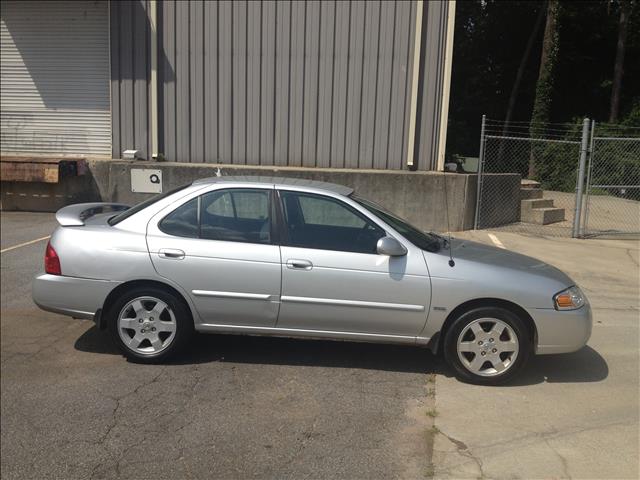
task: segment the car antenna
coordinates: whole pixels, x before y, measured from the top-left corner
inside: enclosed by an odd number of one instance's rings
[[[448,241],[449,255],[449,259],[448,263],[450,267],[455,267],[455,262],[453,258],[452,249],[451,235],[449,218],[448,203],[447,183],[446,176],[446,166],[443,170],[444,191],[445,199],[445,207],[447,226]]]

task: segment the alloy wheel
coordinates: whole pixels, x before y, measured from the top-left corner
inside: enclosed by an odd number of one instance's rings
[[[175,314],[166,302],[151,296],[144,296],[131,299],[121,310],[118,317],[118,331],[120,338],[126,347],[135,352],[142,355],[154,355],[163,351],[172,343],[176,335],[177,325]]]
[[[513,328],[503,321],[493,318],[480,318],[469,323],[462,331],[458,337],[456,346],[459,359],[465,368],[474,374],[486,377],[491,377],[504,374],[514,363],[518,355],[519,349],[518,339]]]

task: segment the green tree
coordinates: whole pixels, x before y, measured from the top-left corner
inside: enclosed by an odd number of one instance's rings
[[[624,72],[624,62],[626,46],[626,41],[631,10],[633,5],[631,1],[627,0],[621,0],[620,5],[620,9],[618,29],[618,35],[614,71],[611,99],[611,103],[609,119],[610,124],[618,121],[622,81]]]
[[[559,17],[560,5],[558,0],[549,0],[547,4],[546,13],[546,20],[538,78],[536,86],[536,92],[532,115],[531,116],[532,127],[531,136],[534,137],[539,136],[540,131],[539,125],[550,122],[551,118],[551,108],[553,96],[555,69],[558,57],[559,39]],[[529,167],[528,178],[535,178],[536,168],[535,156],[532,151],[529,163]]]

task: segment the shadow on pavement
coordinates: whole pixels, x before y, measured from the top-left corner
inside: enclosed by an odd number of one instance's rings
[[[451,377],[452,373],[440,357],[432,355],[430,351],[422,347],[398,345],[373,344],[338,341],[309,340],[235,335],[196,334],[187,350],[168,363],[177,365],[205,363],[218,361],[232,363],[291,365],[365,369],[414,373],[434,373]],[[606,379],[609,371],[606,361],[598,352],[587,346],[579,351],[571,354],[534,356],[520,376],[505,386],[523,386],[544,383],[564,383],[597,382]],[[107,333],[93,326],[77,339],[74,346],[79,351],[102,354],[120,355],[120,353]]]
[[[205,363],[219,361],[233,363],[291,365],[365,369],[414,373],[434,373],[441,362],[426,349],[421,347],[334,341],[290,339],[286,338],[245,336],[238,335],[195,334],[188,349],[167,363],[176,365]],[[120,355],[119,351],[106,331],[101,331],[94,325],[76,340],[75,347],[79,351],[103,354]]]
[[[545,382],[550,383],[569,383],[598,382],[608,378],[609,368],[604,358],[595,350],[587,346],[576,352],[568,354],[542,355],[533,357],[520,377],[509,385],[515,386],[532,384]]]

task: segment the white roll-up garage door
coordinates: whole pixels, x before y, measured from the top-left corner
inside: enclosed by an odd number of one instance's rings
[[[78,154],[86,156],[111,156],[111,132],[109,82],[109,34],[108,1],[3,1],[1,9],[1,52],[0,119],[2,152],[33,154]]]

